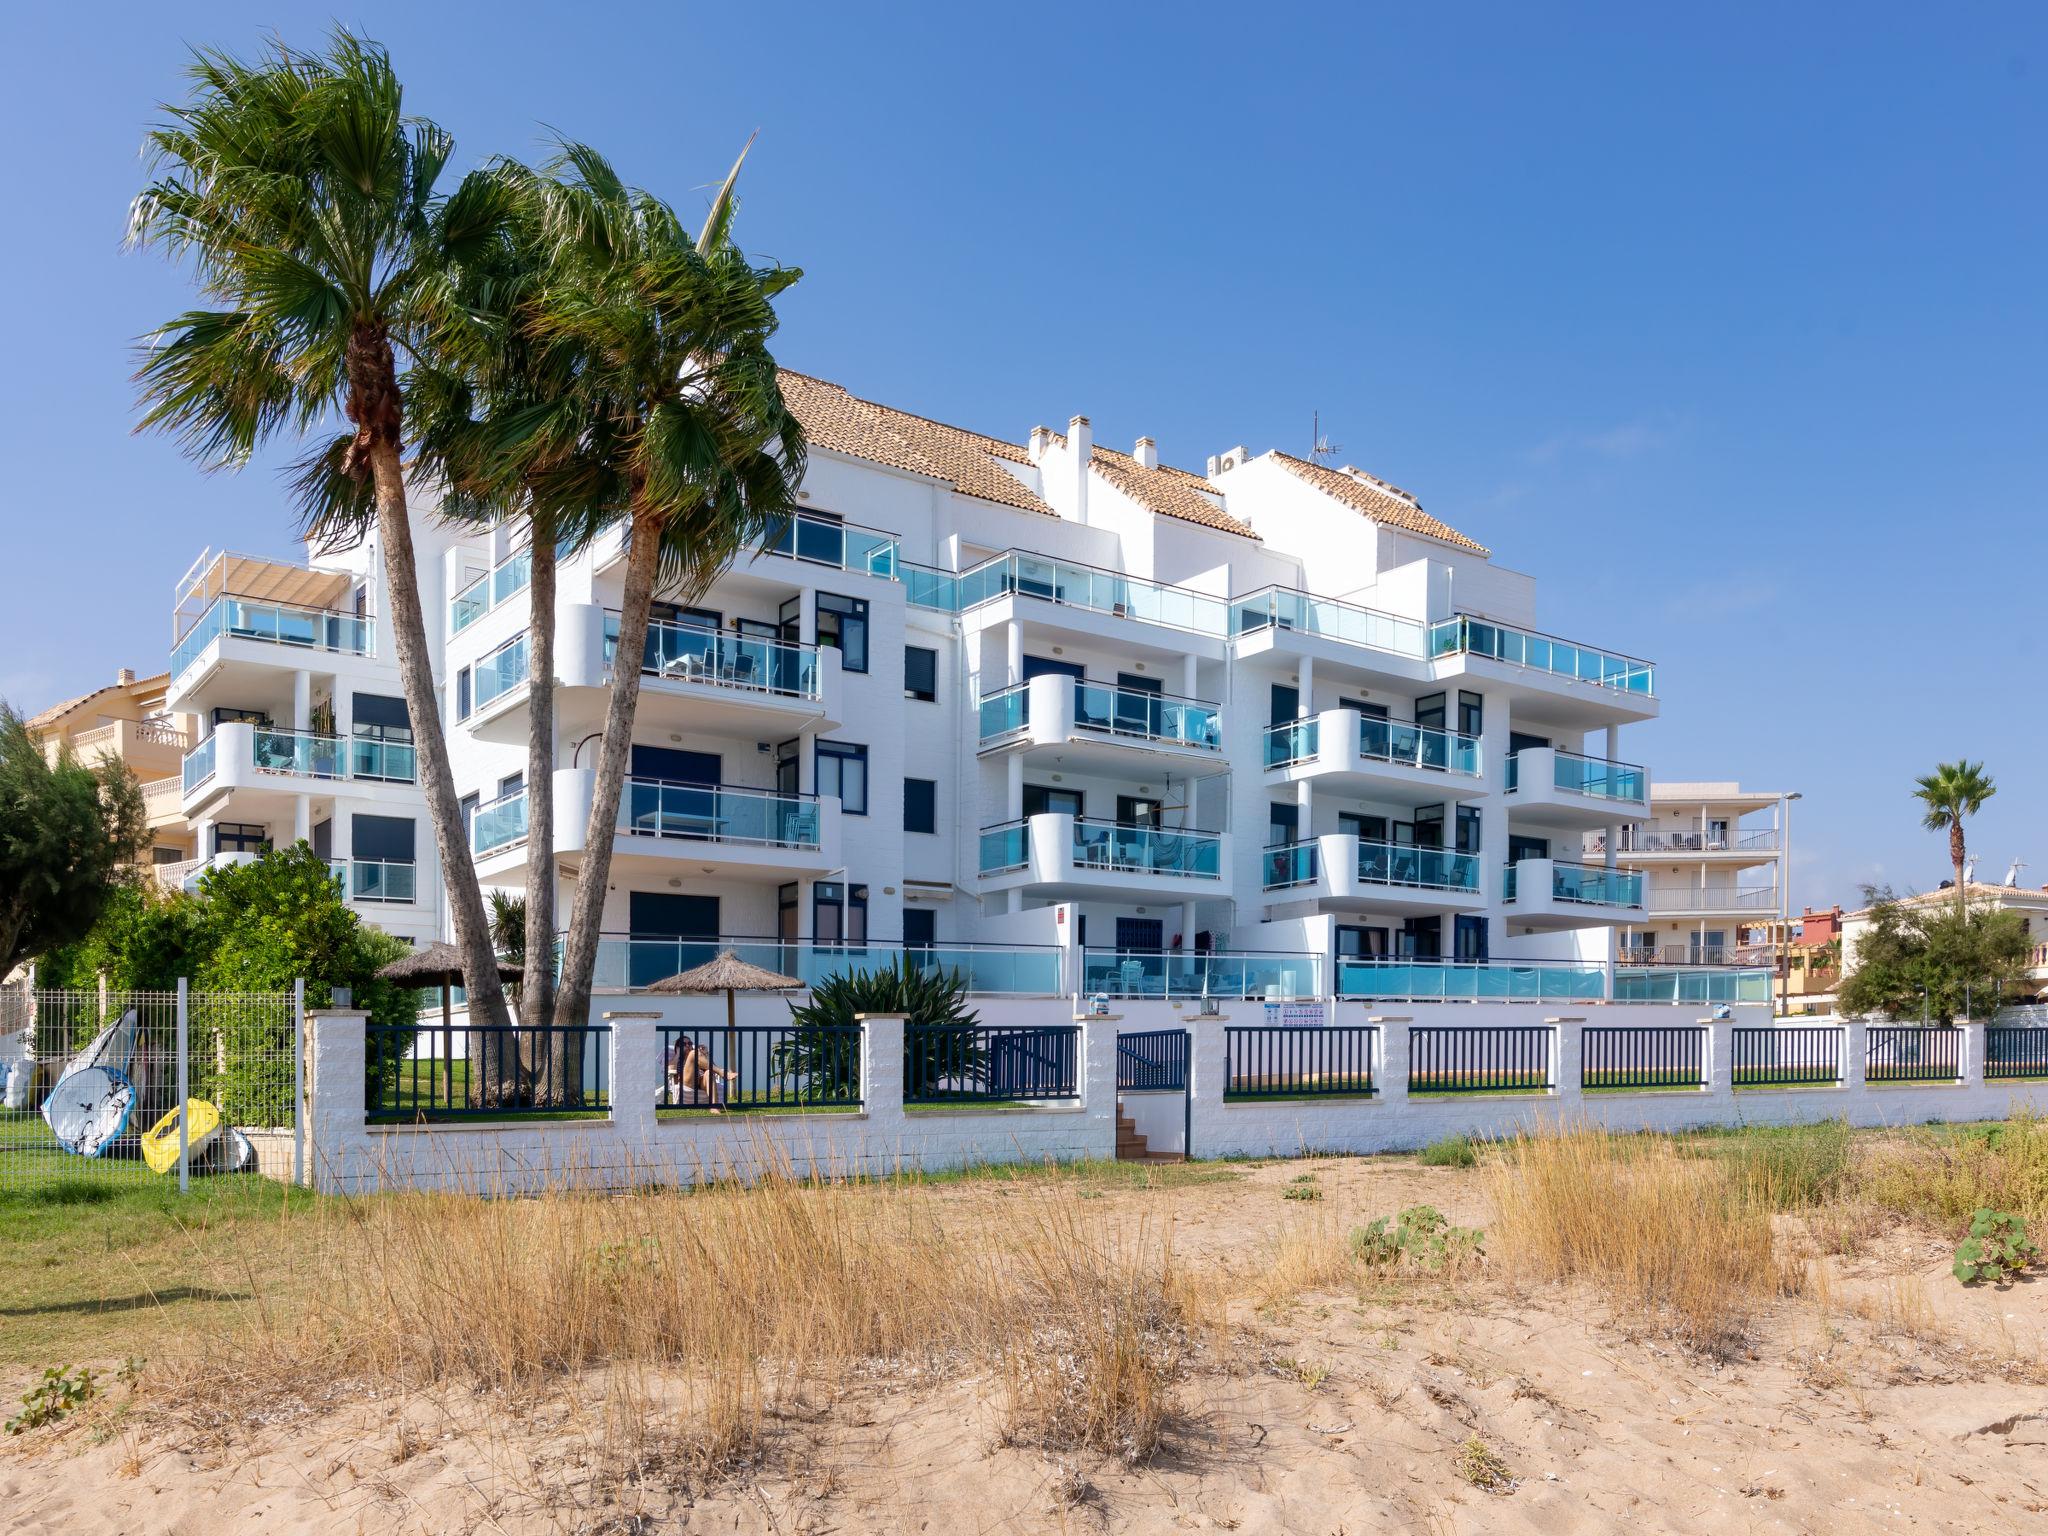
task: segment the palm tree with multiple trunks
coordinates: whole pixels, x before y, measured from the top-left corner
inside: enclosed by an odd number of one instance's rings
[[[1995,784],[1984,772],[1984,764],[1962,760],[1939,765],[1933,773],[1919,778],[1914,793],[1925,807],[1923,825],[1930,830],[1948,832],[1958,911],[1966,910],[1965,866],[1966,860],[1965,819],[1981,810],[1985,802],[1995,794]]]

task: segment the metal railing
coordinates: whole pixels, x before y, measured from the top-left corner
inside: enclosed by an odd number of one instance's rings
[[[1962,1043],[1966,1032],[1950,1027],[1911,1025],[1869,1025],[1866,1030],[1865,1079],[1869,1082],[1960,1082],[1963,1075]]]
[[[1654,667],[1646,661],[1469,615],[1462,614],[1430,624],[1427,649],[1432,658],[1458,653],[1471,654],[1626,693],[1648,697],[1654,695]]]
[[[1346,958],[1337,960],[1337,996],[1406,1001],[1470,1001],[1579,1002],[1604,1000],[1608,994],[1608,976],[1603,964],[1572,961],[1525,961],[1499,960],[1472,962],[1394,958]]]
[[[1080,1098],[1080,1028],[1073,1024],[1040,1026],[912,1025],[905,1025],[904,1103],[908,1105],[978,1104],[1072,1100]]]
[[[404,1123],[475,1118],[591,1117],[609,1112],[609,1025],[590,1025],[579,1028],[478,1026],[447,1032],[411,1026],[367,1025],[368,1082],[367,1118],[373,1122]]]
[[[1408,722],[1360,715],[1360,756],[1397,765],[1476,778],[1481,772],[1480,740],[1476,736]]]
[[[1547,1025],[1524,1026],[1409,1026],[1409,1093],[1414,1094],[1486,1092],[1549,1091],[1554,1085],[1555,1027]]]
[[[485,707],[528,680],[530,663],[529,635],[522,631],[476,662],[472,670],[472,713]]]
[[[1771,1026],[1733,1029],[1731,1033],[1731,1082],[1734,1087],[1774,1087],[1831,1086],[1841,1082],[1845,1030],[1839,1026]]]
[[[1554,860],[1551,866],[1551,895],[1554,900],[1579,904],[1636,908],[1643,906],[1643,877],[1639,872]],[[1506,900],[1514,900],[1514,868],[1511,864],[1504,894]]]
[[[821,696],[819,647],[773,637],[749,635],[696,624],[658,620],[650,621],[643,648],[643,674],[739,691],[815,700]],[[606,666],[614,664],[620,623],[619,614],[608,611],[603,622]]]
[[[1295,630],[1419,660],[1425,655],[1425,626],[1418,621],[1335,599],[1317,596],[1295,589],[1271,585],[1230,601],[1230,634],[1235,637],[1268,629]]]
[[[1707,1082],[1709,1030],[1702,1026],[1588,1027],[1581,1030],[1581,1087],[1588,1090],[1619,1089],[1703,1088]]]
[[[1986,1027],[1983,1075],[1986,1079],[2048,1079],[2048,1028],[2036,1026],[1994,1026]]]
[[[1370,1025],[1294,1026],[1224,1026],[1227,1063],[1223,1094],[1224,1101],[1372,1095],[1376,1090],[1375,1064],[1378,1028]]]
[[[1081,993],[1119,998],[1197,999],[1202,997],[1295,999],[1318,996],[1319,955],[1293,952],[1149,951],[1090,946],[1081,950]]]
[[[625,781],[617,824],[618,833],[732,844],[745,844],[815,850],[821,846],[821,803],[818,796],[732,786],[710,786],[634,777]]]
[[[170,661],[170,676],[175,680],[189,670],[213,642],[225,637],[324,651],[367,656],[374,654],[374,622],[367,617],[224,596],[216,598],[175,644]]]
[[[345,898],[358,901],[400,904],[415,902],[417,886],[417,865],[412,861],[343,859],[330,861],[329,870],[340,883]]]
[[[478,806],[471,817],[471,850],[473,855],[480,856],[523,841],[527,835],[528,819],[527,792],[523,787]]]
[[[466,585],[450,599],[450,635],[456,634],[529,585],[531,577],[531,550],[520,550]]]
[[[1020,551],[1007,551],[959,575],[956,582],[961,611],[1010,595],[1028,596],[1056,604],[1219,637],[1228,632],[1227,600],[1188,589],[1078,563]]]
[[[1077,869],[1164,875],[1178,878],[1221,879],[1221,835],[1200,830],[1141,827],[1083,817],[1074,818],[1072,857]]]
[[[1746,830],[1738,828],[1724,834],[1697,831],[1681,832],[1659,831],[1640,828],[1623,828],[1619,851],[1638,853],[1668,853],[1773,852],[1778,849],[1780,838],[1778,830],[1773,828]]]
[[[1320,716],[1310,716],[1305,718],[1281,722],[1269,726],[1264,733],[1264,762],[1268,769],[1314,760],[1320,755]]]
[[[1712,967],[1706,968],[1662,968],[1629,966],[1616,969],[1612,993],[1615,1002],[1667,1003],[1674,1004],[1768,1003],[1771,999],[1773,975],[1769,969]]]
[[[1191,1037],[1187,1029],[1170,1029],[1122,1033],[1117,1036],[1116,1063],[1118,1092],[1179,1091],[1187,1088]]]
[[[876,941],[849,944],[754,937],[727,937],[701,940],[658,936],[613,935],[600,937],[592,985],[605,990],[640,990],[711,961],[724,949],[734,950],[745,962],[797,979],[811,989],[836,978],[903,969],[922,976],[957,976],[970,994],[1005,996],[1058,996],[1062,991],[1062,952],[1058,947],[940,942],[928,946]]]
[[[899,550],[898,537],[888,532],[808,512],[798,512],[774,526],[760,552],[801,561],[895,580]]]
[[[1320,847],[1316,841],[1304,841],[1264,849],[1262,855],[1262,886],[1269,891],[1316,883],[1320,875]]]
[[[1445,849],[1360,839],[1358,847],[1357,879],[1370,883],[1477,893],[1479,886],[1479,855]]]
[[[1643,904],[1649,913],[1733,911],[1753,911],[1776,912],[1780,893],[1773,887],[1746,888],[1720,887],[1703,890],[1652,886],[1647,890]]]
[[[864,1031],[862,1025],[804,1025],[785,1023],[771,1026],[703,1027],[661,1026],[657,1033],[662,1052],[663,1080],[657,1108],[776,1112],[858,1108],[862,1103],[861,1069]]]
[[[984,743],[1021,730],[1029,723],[1029,689],[1027,684],[1018,684],[984,696],[978,701],[979,739]]]
[[[1174,695],[1121,688],[1106,684],[1074,680],[1074,726],[1135,740],[1221,751],[1220,708],[1215,704]]]

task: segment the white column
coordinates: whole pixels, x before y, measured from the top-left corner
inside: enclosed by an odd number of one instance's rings
[[[1298,674],[1298,717],[1305,718],[1314,714],[1314,657],[1305,655],[1299,659]]]
[[[1507,863],[1509,799],[1504,794],[1512,719],[1506,694],[1482,692],[1481,766],[1485,795],[1481,802],[1480,887],[1488,910],[1489,954],[1501,953],[1506,937],[1506,916],[1499,906],[1503,873]]]
[[[337,679],[333,694],[333,708],[336,735],[346,739],[353,735],[353,690],[343,687]]]
[[[1012,751],[1005,757],[1005,820],[1013,821],[1022,817],[1023,762],[1021,751]]]
[[[346,802],[336,801],[332,820],[330,857],[337,860],[352,860],[352,832],[353,810]]]
[[[303,732],[309,728],[311,707],[310,702],[311,678],[307,671],[299,670],[293,673],[292,728]]]
[[[310,795],[301,793],[294,796],[294,806],[293,837],[294,841],[310,840]]]
[[[1605,867],[1611,871],[1616,869],[1620,831],[1618,822],[1610,821],[1604,829],[1605,845]],[[1618,762],[1620,757],[1619,742],[1619,725],[1609,724],[1605,732],[1605,755],[1610,764]]]
[[[1196,655],[1188,654],[1183,661],[1181,693],[1184,697],[1191,698],[1198,697],[1198,661]]]
[[[1182,902],[1181,915],[1182,949],[1184,953],[1192,954],[1195,949],[1196,919],[1196,903],[1192,901]]]
[[[1021,623],[1013,619],[1004,625],[1004,636],[1006,651],[1006,686],[1014,686],[1023,683],[1023,644]]]

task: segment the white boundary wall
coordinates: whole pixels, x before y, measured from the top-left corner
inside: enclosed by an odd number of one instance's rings
[[[748,1176],[770,1167],[830,1176],[1115,1156],[1116,1034],[1187,1025],[1193,1029],[1191,1126],[1196,1158],[1408,1151],[1452,1133],[1497,1136],[1569,1122],[1592,1122],[1622,1131],[1800,1123],[1839,1117],[1863,1127],[2002,1118],[2017,1105],[2048,1109],[2048,1081],[1983,1081],[1981,1025],[1963,1026],[1962,1077],[1957,1083],[1894,1085],[1865,1083],[1866,1025],[1842,1021],[1842,1080],[1838,1086],[1735,1090],[1730,1077],[1731,1030],[1771,1025],[1768,1008],[1737,1008],[1727,1020],[1668,1005],[1608,1005],[1586,1012],[1439,1004],[1394,1008],[1342,1001],[1329,1008],[1330,1023],[1377,1026],[1374,1096],[1260,1103],[1223,1101],[1227,1025],[1264,1024],[1264,1008],[1248,1003],[1201,1020],[1168,1003],[1131,1003],[1112,1017],[1081,1019],[1083,1072],[1079,1102],[987,1110],[903,1106],[901,1016],[869,1016],[863,1046],[864,1109],[857,1113],[782,1115],[760,1112],[658,1119],[654,1108],[662,1081],[658,1028],[703,1024],[706,1000],[633,998],[641,1007],[608,1011],[612,1110],[609,1119],[488,1125],[367,1126],[364,1118],[365,1015],[331,1010],[309,1015],[309,1167],[316,1186],[333,1192],[408,1187],[514,1192],[552,1186],[612,1188]],[[1554,1090],[1410,1098],[1407,1087],[1409,1026],[1551,1025]],[[1708,1030],[1708,1085],[1700,1090],[1582,1093],[1579,1088],[1581,1027],[1696,1027]],[[1180,1150],[1182,1106],[1178,1094],[1131,1094],[1124,1107],[1160,1152]],[[993,1026],[1073,1022],[1067,1002],[989,999],[977,1005],[983,1023]]]

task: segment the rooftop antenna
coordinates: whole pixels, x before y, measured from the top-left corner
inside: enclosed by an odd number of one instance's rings
[[[2004,882],[2006,888],[2018,888],[2020,884],[2020,874],[2025,866],[2025,862],[2016,857],[2010,863]]]
[[[1966,859],[1962,873],[1962,883],[1966,887],[1974,883],[1974,873],[1977,861],[1976,856],[1973,855]]]
[[[1321,432],[1319,411],[1313,413],[1311,460],[1319,464],[1335,462],[1342,453],[1342,445],[1331,442],[1329,438]]]

